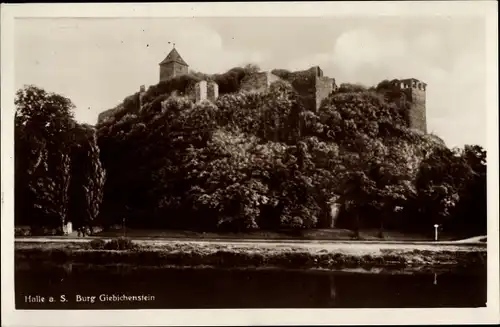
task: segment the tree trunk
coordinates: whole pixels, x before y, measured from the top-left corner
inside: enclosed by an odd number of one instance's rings
[[[387,213],[388,210],[387,209],[383,209],[380,218],[380,223],[378,237],[380,238],[384,238],[384,223],[385,217]]]
[[[384,234],[383,219],[384,221],[383,217],[381,217],[379,230],[378,237],[383,239],[384,238]]]
[[[355,220],[355,238],[359,239],[360,237],[360,222],[358,209],[356,209],[354,210]]]

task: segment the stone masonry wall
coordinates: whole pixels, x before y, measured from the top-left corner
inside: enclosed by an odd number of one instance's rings
[[[245,77],[241,84],[241,91],[257,91],[261,92],[266,90],[272,83],[279,80],[280,78],[272,73],[266,72],[262,72],[260,73],[256,73],[249,76]]]
[[[160,65],[160,81],[166,80],[172,77],[177,76],[183,75],[188,73],[188,67],[175,62],[171,62],[173,63],[163,64],[165,65]]]
[[[206,100],[208,100],[213,102],[217,99],[219,94],[218,89],[218,84],[215,82],[202,80],[195,85],[194,89],[195,97],[195,101],[198,102]]]
[[[423,133],[427,133],[426,120],[426,91],[414,88],[409,88],[405,90],[410,101],[407,115],[408,119],[408,124],[410,128],[422,131]]]
[[[207,99],[207,82],[205,81],[199,81],[195,86],[195,101],[198,102],[202,101]]]
[[[327,77],[322,76],[320,77],[316,77],[315,84],[316,82],[315,88],[315,92],[316,108],[314,109],[318,110],[320,108],[322,101],[328,97],[334,90],[334,79]]]
[[[213,101],[217,100],[218,96],[219,96],[219,90],[218,85],[217,83],[213,81],[209,81],[207,84],[207,96],[208,100]]]
[[[316,106],[316,73],[312,70],[296,73],[291,83],[293,88],[296,90],[299,95],[299,100],[304,107],[308,110],[314,111]]]

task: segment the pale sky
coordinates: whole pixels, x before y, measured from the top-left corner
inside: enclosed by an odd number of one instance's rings
[[[172,48],[167,42],[175,42],[177,50],[193,70],[208,73],[221,73],[233,67],[251,63],[258,64],[264,71],[276,68],[302,70],[318,64],[327,75],[336,79],[338,84],[346,82],[373,85],[385,79],[414,77],[427,83],[427,118],[428,130],[437,134],[450,146],[462,146],[466,144],[478,144],[486,146],[486,103],[485,27],[483,19],[463,18],[452,18],[442,16],[434,18],[323,18],[146,18],[36,18],[15,19],[15,88],[30,83],[70,98],[77,107],[75,114],[78,121],[95,124],[99,113],[118,104],[127,96],[139,90],[141,84],[148,86],[158,83],[160,63]]]

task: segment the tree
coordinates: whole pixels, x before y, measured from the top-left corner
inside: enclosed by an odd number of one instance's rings
[[[484,235],[487,231],[487,186],[486,163],[486,152],[481,146],[475,145],[466,145],[463,152],[463,156],[469,166],[473,172],[473,177],[462,191],[460,196],[460,200],[456,207],[458,213],[453,226],[455,231],[471,235]]]
[[[257,167],[256,162],[258,154],[257,145],[255,137],[247,136],[221,130],[217,130],[205,148],[191,151],[187,165],[189,170],[188,178],[193,186],[188,194],[191,202],[200,219],[213,219],[219,228],[228,228],[237,231],[259,228],[257,221],[260,215],[261,205],[267,202],[267,186],[262,178],[265,167]]]
[[[244,66],[245,71],[249,74],[257,73],[261,71],[261,68],[256,64],[255,64],[250,63]]]
[[[74,107],[70,100],[60,95],[48,92],[35,86],[27,86],[17,91],[15,100],[16,110],[15,122],[16,134],[16,214],[23,223],[29,223],[35,225],[61,226],[67,219],[68,188],[70,181],[70,156],[71,132],[75,125],[72,111]]]
[[[105,173],[100,160],[100,151],[97,145],[97,139],[95,129],[89,125],[77,125],[74,131],[74,141],[71,151],[71,181],[69,189],[70,196],[69,199],[69,212],[74,228],[84,231],[92,226],[94,221],[99,213],[100,206],[102,201],[105,178]]]
[[[48,92],[35,86],[27,86],[16,93],[15,139],[16,173],[16,224],[28,224],[34,227],[48,227],[57,228],[71,220],[77,228],[87,226],[98,215],[104,181],[104,173],[100,161],[95,132],[92,126],[77,124],[73,117],[74,106],[70,100],[60,95]]]
[[[423,161],[419,170],[416,183],[421,211],[420,213],[426,225],[437,224],[444,225],[445,229],[453,225],[453,219],[458,204],[464,191],[474,178],[474,171],[468,164],[466,158],[461,149],[453,149],[441,148],[436,150]]]
[[[337,91],[337,93],[360,93],[365,92],[369,89],[368,88],[360,84],[342,83],[339,87]]]
[[[339,196],[339,200],[351,215],[349,225],[358,231],[363,221],[371,226],[378,224],[382,236],[386,223],[391,226],[402,226],[402,222],[397,221],[397,211],[406,206],[407,202],[416,196],[414,184],[419,166],[425,155],[425,151],[437,146],[434,141],[415,134],[404,126],[404,120],[394,105],[386,102],[384,98],[372,91],[363,90],[332,94],[323,104],[317,114],[303,112],[303,135],[314,135],[322,141],[338,145],[336,164],[329,169],[335,178],[336,189],[332,192]]]

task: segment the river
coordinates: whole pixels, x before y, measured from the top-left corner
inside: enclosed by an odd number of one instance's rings
[[[109,266],[68,264],[62,265],[34,263],[23,260],[16,262],[15,284],[17,309],[162,309],[203,308],[413,308],[436,307],[484,307],[486,300],[486,271],[472,271],[406,274],[382,272],[339,272],[311,270],[254,269],[185,268],[171,267],[137,267],[114,265]]]

